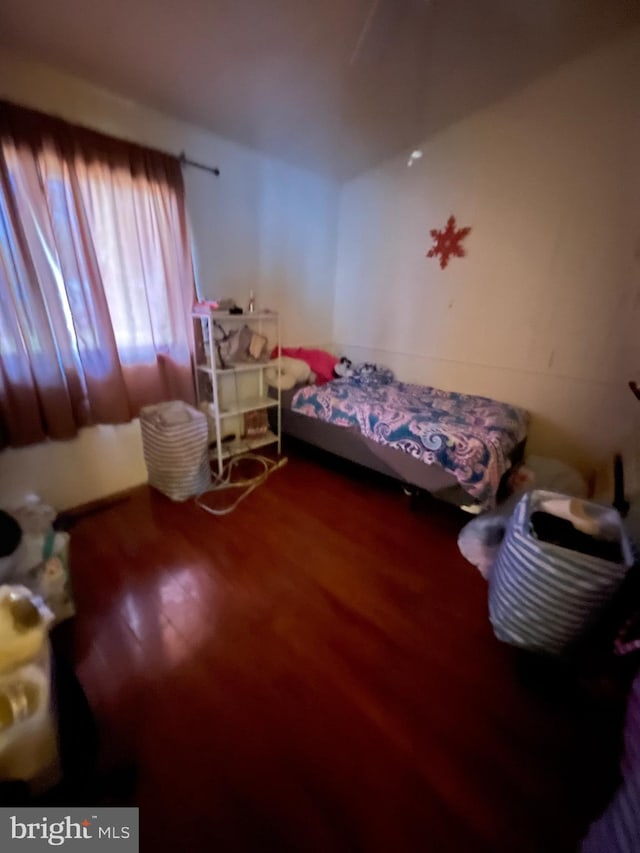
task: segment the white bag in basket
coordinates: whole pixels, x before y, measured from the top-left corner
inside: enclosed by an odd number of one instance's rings
[[[140,419],[144,456],[150,484],[173,500],[183,501],[207,489],[211,481],[208,447],[208,425],[206,415],[180,400],[144,407],[140,413]]]

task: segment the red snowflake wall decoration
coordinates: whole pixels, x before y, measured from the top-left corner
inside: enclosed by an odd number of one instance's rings
[[[456,229],[456,223],[455,216],[450,215],[445,230],[431,229],[430,234],[434,242],[433,246],[426,255],[428,258],[440,256],[440,266],[442,270],[446,267],[451,256],[462,257],[466,255],[465,251],[461,245],[461,241],[470,233],[471,227]]]

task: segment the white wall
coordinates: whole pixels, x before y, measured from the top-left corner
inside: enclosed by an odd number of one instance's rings
[[[29,447],[4,450],[0,455],[0,506],[10,508],[20,506],[26,494],[35,493],[58,509],[65,509],[120,492],[146,481],[147,477],[143,456],[139,424],[137,420],[123,426],[98,426],[81,430],[75,440],[37,444]]]
[[[208,298],[231,296],[244,305],[252,288],[260,306],[278,308],[282,313],[283,340],[288,344],[330,342],[332,333],[338,187],[334,182],[278,161],[150,109],[121,98],[62,72],[0,52],[0,96],[113,135],[175,153],[185,150],[190,158],[220,167],[221,177],[186,168],[187,201],[193,229],[201,293]],[[86,430],[79,439],[0,453],[0,505],[11,505],[26,492],[37,491],[60,508],[79,505],[146,480],[138,426],[134,424],[123,427]]]
[[[564,67],[519,93],[456,124],[419,146],[425,156],[409,169],[406,154],[349,182],[342,190],[336,283],[334,333],[337,346],[358,359],[371,358],[393,366],[401,378],[466,392],[484,394],[523,405],[533,413],[530,451],[562,457],[588,471],[598,458],[612,450],[629,428],[638,406],[625,384],[640,373],[640,134],[640,32],[626,38]],[[443,227],[450,213],[473,230],[465,242],[468,257],[451,260],[445,271],[425,255],[431,244],[429,229]]]

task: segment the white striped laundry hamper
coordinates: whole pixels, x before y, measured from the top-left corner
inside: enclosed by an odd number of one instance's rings
[[[489,594],[489,613],[494,632],[500,640],[532,651],[557,655],[564,655],[582,638],[617,592],[633,562],[630,544],[617,511],[611,508],[573,499],[558,493],[541,490],[535,490],[524,495],[514,510],[490,577]],[[535,513],[555,516],[570,522],[583,532],[593,535],[617,553],[618,558],[614,560],[590,553],[585,553],[538,537],[532,518]]]
[[[206,414],[181,401],[172,401],[144,407],[140,413],[140,420],[144,455],[149,484],[175,501],[182,501],[201,493],[207,489],[211,481],[208,446],[208,426]]]

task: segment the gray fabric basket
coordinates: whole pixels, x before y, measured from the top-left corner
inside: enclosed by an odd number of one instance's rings
[[[208,447],[208,425],[206,415],[180,400],[145,407],[140,411],[140,419],[144,456],[148,474],[149,484],[175,501],[183,501],[206,490],[211,481]]]
[[[535,490],[524,495],[513,512],[490,578],[489,599],[490,619],[497,637],[505,642],[531,650],[559,655],[565,653],[586,631],[618,590],[633,562],[630,545],[617,512],[611,508],[585,503],[591,518],[604,520],[621,548],[623,559],[620,563],[609,562],[598,557],[581,553],[538,539],[532,530],[531,515],[550,500],[568,497],[554,492]]]

